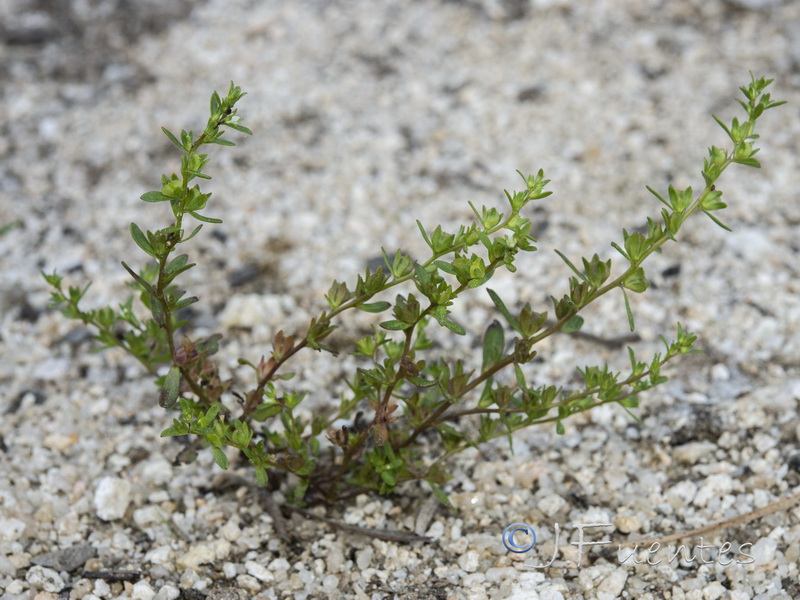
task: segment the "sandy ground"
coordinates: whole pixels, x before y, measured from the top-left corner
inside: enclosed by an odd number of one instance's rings
[[[61,3],[13,0],[0,6],[0,225],[11,224],[0,245],[0,598],[291,598],[604,599],[617,598],[730,599],[799,597],[800,509],[792,506],[707,536],[709,559],[634,564],[593,550],[576,569],[576,523],[612,523],[591,540],[663,537],[757,510],[797,493],[800,480],[798,409],[800,356],[798,145],[800,122],[800,4],[788,0],[420,1],[383,2],[115,1]],[[127,294],[121,260],[142,261],[126,230],[131,220],[151,229],[162,223],[158,209],[137,200],[178,164],[159,127],[199,129],[205,121],[209,94],[233,81],[248,92],[239,109],[255,136],[214,154],[209,215],[225,218],[214,235],[204,230],[192,249],[200,265],[183,282],[201,298],[196,325],[225,333],[222,368],[236,375],[239,355],[257,359],[278,328],[297,329],[324,306],[322,296],[334,278],[352,280],[381,249],[425,252],[414,221],[453,229],[470,219],[469,203],[502,205],[502,189],[518,187],[516,171],[545,170],[555,193],[531,213],[540,251],[519,263],[520,273],[492,281],[508,304],[544,309],[549,294],[563,295],[570,272],[555,254],[615,257],[608,243],[659,213],[658,203],[644,188],[699,186],[704,149],[726,139],[709,114],[728,120],[739,110],[734,100],[749,71],[775,78],[773,96],[790,102],[762,118],[762,170],[732,169],[721,179],[730,234],[697,217],[648,269],[654,287],[633,301],[642,357],[659,350],[658,334],[672,335],[676,320],[698,334],[704,352],[667,369],[672,381],[642,397],[641,426],[620,410],[601,410],[569,421],[564,437],[542,427],[516,434],[513,455],[505,440],[453,459],[447,490],[457,510],[435,506],[426,487],[408,486],[398,497],[365,496],[319,513],[354,526],[425,533],[432,540],[408,544],[370,538],[294,514],[288,522],[296,543],[281,541],[243,466],[229,485],[220,483],[208,451],[189,467],[172,465],[180,445],[158,437],[172,417],[157,406],[153,385],[133,360],[116,352],[93,354],[87,333],[46,307],[49,293],[38,272],[56,269],[74,286],[93,280],[87,306],[121,303]],[[543,347],[540,381],[569,381],[575,367],[603,360],[624,369],[626,352],[571,337]],[[307,354],[296,360],[297,386],[310,392],[308,410],[335,399],[354,360]],[[449,356],[474,356],[477,337],[496,315],[484,291],[460,304],[455,314],[471,333],[466,343],[440,342]],[[626,334],[627,321],[620,297],[586,310],[586,331],[607,338]],[[515,521],[534,524],[543,546],[536,556],[512,555],[501,544],[502,529]],[[562,526],[561,554],[548,570],[525,566],[547,562],[557,522]],[[108,569],[136,571],[130,581],[113,581]],[[71,548],[77,559],[44,557]]]

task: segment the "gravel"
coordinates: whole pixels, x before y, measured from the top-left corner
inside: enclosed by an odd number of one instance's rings
[[[262,3],[238,0],[51,3],[11,0],[0,5],[0,71],[4,109],[0,115],[0,225],[13,224],[0,243],[0,600],[60,598],[355,599],[540,600],[612,598],[734,600],[800,597],[800,509],[796,506],[705,536],[660,550],[581,547],[576,524],[589,523],[583,543],[667,536],[754,511],[800,491],[800,328],[798,156],[800,84],[800,4],[791,1],[517,0]],[[331,280],[352,279],[386,249],[424,254],[414,219],[451,229],[470,218],[468,204],[491,204],[518,185],[515,172],[545,169],[555,193],[531,213],[540,252],[521,260],[517,276],[497,276],[492,285],[511,305],[545,306],[549,293],[560,294],[570,273],[552,250],[557,247],[574,260],[596,252],[613,257],[608,243],[659,211],[644,187],[697,186],[704,147],[726,143],[708,113],[729,120],[737,109],[731,99],[750,71],[776,78],[773,95],[791,103],[762,118],[762,171],[732,169],[721,179],[730,234],[697,217],[648,269],[654,288],[633,300],[641,357],[659,350],[659,333],[671,337],[677,320],[698,334],[704,354],[688,356],[666,369],[672,381],[641,397],[640,422],[606,406],[570,420],[562,437],[549,428],[532,428],[479,449],[462,452],[447,464],[452,511],[436,504],[425,486],[408,485],[394,497],[366,496],[314,513],[355,526],[423,533],[431,540],[406,544],[365,537],[294,513],[288,524],[296,543],[281,540],[244,467],[228,487],[214,485],[213,457],[203,450],[194,464],[177,466],[180,442],[159,437],[172,417],[158,407],[155,387],[133,360],[115,351],[93,354],[86,330],[47,307],[49,292],[38,273],[57,269],[71,286],[94,282],[85,299],[89,307],[125,301],[127,277],[118,261],[141,261],[126,229],[132,220],[151,228],[158,223],[154,207],[137,201],[176,160],[158,130],[201,127],[209,93],[233,80],[248,92],[240,111],[256,135],[213,157],[208,214],[225,220],[214,235],[199,235],[190,251],[201,266],[187,273],[183,284],[199,297],[197,327],[226,335],[219,355],[227,377],[238,372],[237,357],[258,358],[277,329],[294,330],[320,309]],[[623,369],[628,357],[590,340],[572,337],[543,345],[535,375],[540,382],[569,382],[575,366],[604,361]],[[298,354],[293,383],[309,391],[308,412],[338,396],[353,358]],[[471,331],[466,341],[440,340],[443,350],[468,359],[495,312],[484,291],[460,303],[453,317]],[[586,331],[609,338],[626,334],[627,320],[619,297],[587,311]],[[511,523],[530,523],[538,537],[529,554],[507,553],[500,536]]]

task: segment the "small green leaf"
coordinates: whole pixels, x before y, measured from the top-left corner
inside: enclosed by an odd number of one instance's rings
[[[166,273],[170,274],[180,270],[185,266],[188,261],[188,255],[184,254],[178,256],[172,260],[166,265],[165,270]]]
[[[381,301],[382,302],[368,303],[357,304],[356,308],[362,311],[370,313],[378,313],[386,310],[390,308],[391,304],[389,302]]]
[[[385,329],[394,331],[398,331],[407,329],[413,326],[412,325],[403,321],[397,320],[390,320],[381,323],[380,326]]]
[[[641,293],[647,289],[648,283],[644,271],[642,267],[636,267],[621,284],[624,287],[634,292]]]
[[[130,225],[130,232],[133,239],[138,246],[146,253],[153,258],[157,258],[157,254],[150,243],[147,238],[138,226],[133,221]]]
[[[556,249],[555,251],[559,256],[570,268],[578,277],[584,281],[588,281],[587,276],[576,268],[575,266],[563,253]]]
[[[178,140],[175,135],[168,130],[162,126],[162,131],[169,139],[173,144],[183,151],[187,150]]]
[[[495,305],[512,328],[516,331],[521,334],[523,333],[518,321],[508,310],[503,302],[494,290],[487,288],[487,292]]]
[[[213,452],[214,459],[216,463],[221,469],[226,470],[228,467],[228,460],[226,455],[220,448],[214,447]]]
[[[225,125],[235,130],[248,135],[252,135],[252,131],[248,128],[239,124],[235,123],[226,122]]]
[[[145,291],[152,296],[154,297],[158,296],[155,290],[149,283],[136,273],[122,260],[122,265],[140,286],[142,286]]]
[[[448,319],[445,319],[442,324],[443,325],[450,330],[459,335],[465,335],[466,332],[464,328],[456,323]]]
[[[431,280],[431,276],[428,272],[423,266],[418,263],[416,263],[414,267],[416,276],[419,281],[424,285],[428,284]]]
[[[146,202],[153,203],[165,201],[169,201],[171,199],[164,195],[159,191],[152,191],[144,194],[140,196],[140,199]]]
[[[580,330],[584,323],[584,318],[578,315],[575,315],[566,322],[563,327],[563,332],[568,333],[576,332]]]
[[[256,479],[259,485],[265,485],[268,480],[267,472],[265,468],[260,466],[255,467],[256,475]]]
[[[704,213],[716,224],[720,227],[727,231],[731,232],[732,230],[707,210],[703,210]]]
[[[423,226],[419,220],[416,221],[416,222],[421,233],[427,245],[432,248],[433,247],[429,237]]]
[[[172,366],[166,376],[164,384],[159,393],[159,405],[163,408],[168,409],[175,405],[179,395],[181,376],[179,368],[176,366]]]
[[[218,219],[204,216],[196,212],[192,211],[186,211],[196,219],[203,222],[216,224],[223,223],[222,219]]]
[[[624,287],[620,287],[624,297],[625,306],[630,328],[630,331],[634,331],[634,319],[630,304],[629,299],[625,290]]]
[[[483,341],[483,356],[482,369],[485,370],[486,368],[495,364],[502,358],[504,346],[504,333],[502,325],[495,319],[488,327],[485,333]]]
[[[435,483],[429,480],[426,480],[432,491],[441,504],[449,507],[453,506],[448,497],[442,489]]]
[[[201,229],[202,228],[202,224],[195,227],[195,228],[188,237],[183,238],[180,242],[185,242],[189,240],[195,236]]]
[[[265,403],[258,406],[252,414],[252,418],[257,421],[262,422],[269,418],[273,417],[280,413],[282,409],[281,405],[276,403],[270,404]]]
[[[195,297],[187,297],[175,303],[172,307],[173,311],[177,311],[187,307],[188,306],[199,301],[199,298]]]

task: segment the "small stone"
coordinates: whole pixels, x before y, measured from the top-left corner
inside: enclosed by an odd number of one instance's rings
[[[133,586],[132,600],[153,600],[156,594],[155,592],[148,582],[144,581],[137,581]]]
[[[753,545],[749,553],[755,560],[754,565],[761,566],[770,562],[775,558],[778,542],[771,538],[762,538]]]
[[[626,569],[621,567],[616,569],[601,581],[597,589],[597,596],[598,600],[613,600],[619,598],[627,580],[628,575]]]
[[[717,363],[712,367],[711,372],[711,376],[713,380],[718,381],[726,381],[730,380],[731,375],[729,369],[725,364],[721,363]]]
[[[696,464],[702,458],[708,456],[713,456],[713,452],[717,449],[717,445],[711,442],[705,441],[691,442],[674,448],[673,453],[674,458],[680,462],[687,464]]]
[[[144,528],[151,525],[160,523],[164,521],[164,516],[160,509],[156,506],[148,505],[141,508],[134,510],[132,515],[134,523],[140,528]]]
[[[703,600],[717,600],[725,594],[727,590],[721,583],[717,582],[713,582],[703,588]]]
[[[54,358],[50,357],[37,362],[32,374],[33,378],[48,381],[56,381],[64,379],[69,374],[71,367],[71,361],[64,358]]]
[[[753,437],[753,445],[759,453],[764,453],[773,448],[778,444],[778,440],[774,437],[762,432],[758,432]]]
[[[487,570],[485,574],[486,576],[486,581],[493,583],[507,581],[513,581],[518,576],[519,572],[515,569],[511,567],[492,567]]]
[[[154,600],[175,600],[180,597],[181,593],[179,589],[173,585],[167,584],[160,588],[157,594],[155,595]]]
[[[8,558],[5,554],[0,554],[0,576],[14,576],[16,572],[16,567]]]
[[[59,434],[51,434],[46,436],[42,442],[44,446],[50,449],[60,451],[64,451],[78,442],[79,437],[76,433],[67,435]]]
[[[705,507],[712,498],[717,498],[732,491],[733,487],[733,480],[728,474],[712,474],[706,478],[704,483],[693,500],[694,505],[700,507]]]
[[[251,575],[260,581],[267,583],[273,582],[274,578],[273,574],[264,566],[254,561],[247,561],[244,565],[245,569],[249,575]]]
[[[31,586],[42,589],[48,592],[59,592],[65,587],[65,583],[58,573],[58,572],[52,569],[37,565],[30,568],[26,575],[26,580]]]
[[[538,591],[539,600],[564,600],[564,596],[558,586],[549,586]]]
[[[81,579],[74,583],[70,591],[69,600],[79,600],[86,596],[90,594],[93,588],[92,581],[88,579]]]
[[[444,534],[445,530],[444,524],[440,521],[434,521],[429,528],[425,534],[425,535],[429,537],[434,541],[441,539]]]
[[[620,516],[615,519],[614,524],[621,533],[627,534],[638,531],[642,526],[643,524],[640,518],[636,516]]]
[[[237,577],[237,584],[241,587],[245,589],[253,592],[257,592],[261,590],[261,584],[255,577],[246,574],[242,574]]]
[[[359,551],[356,552],[356,563],[359,569],[363,571],[369,567],[372,560],[373,552],[372,547],[368,546]]]
[[[150,549],[145,555],[145,560],[155,565],[163,565],[171,562],[173,555],[172,547],[166,546],[158,546]]]
[[[202,564],[207,563],[212,563],[216,558],[215,552],[209,544],[204,543],[200,543],[193,546],[176,561],[179,568],[191,568],[195,570],[200,569]]]
[[[0,541],[8,541],[10,542],[15,541],[21,537],[25,530],[26,524],[21,520],[14,518],[6,518],[4,519],[0,519]]]
[[[205,600],[251,600],[252,596],[244,590],[236,588],[219,588],[213,590],[206,596]],[[273,598],[275,596],[269,596],[269,598]],[[244,577],[249,577],[245,575]]]
[[[103,598],[108,597],[111,593],[111,589],[108,583],[101,579],[96,579],[94,586],[94,594],[99,597]]]
[[[94,498],[94,504],[99,518],[105,521],[109,521],[120,519],[124,516],[131,499],[131,484],[126,480],[114,477],[104,477],[99,481]]]
[[[81,567],[91,558],[97,556],[97,549],[89,545],[82,545],[37,555],[31,559],[31,563],[61,571],[71,572]]]
[[[328,573],[332,574],[340,572],[345,562],[345,557],[339,544],[332,544],[329,548],[326,557],[325,556],[326,569]]]
[[[477,571],[480,563],[480,559],[479,554],[475,551],[469,551],[458,558],[458,564],[461,569],[469,573]]]
[[[285,315],[290,314],[293,308],[291,298],[287,296],[270,294],[238,294],[230,297],[219,318],[220,324],[223,328],[252,328],[262,324],[275,325],[284,322]]]
[[[234,578],[237,574],[237,570],[236,565],[230,562],[225,562],[223,565],[223,573],[226,578],[230,579]]]
[[[272,561],[268,564],[268,569],[272,571],[288,571],[291,567],[290,563],[284,558],[277,558]]]
[[[171,480],[173,476],[173,467],[164,457],[157,457],[148,461],[142,465],[142,475],[144,479],[158,484],[167,482]]]
[[[537,503],[537,507],[548,517],[552,517],[560,510],[568,504],[561,496],[554,494],[550,494]]]
[[[337,588],[339,584],[339,578],[334,575],[328,575],[323,578],[322,584],[322,588],[327,591],[331,592]]]

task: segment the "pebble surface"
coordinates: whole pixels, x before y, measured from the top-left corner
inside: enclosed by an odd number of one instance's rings
[[[610,0],[596,3],[571,0],[429,0],[261,3],[245,0],[61,3],[9,0],[1,4],[0,227],[11,224],[0,243],[0,599],[292,599],[603,600],[612,598],[734,600],[800,597],[800,507],[789,508],[689,545],[681,555],[674,544],[655,555],[643,548],[607,554],[588,545],[579,550],[576,523],[608,524],[585,531],[586,541],[663,537],[756,510],[800,490],[800,281],[798,269],[800,96],[800,3],[783,0]],[[556,247],[575,260],[596,252],[618,261],[607,244],[660,210],[644,188],[697,187],[705,147],[726,143],[710,112],[727,121],[739,110],[733,99],[750,71],[776,78],[773,96],[790,102],[761,119],[762,170],[730,169],[721,179],[730,234],[697,217],[647,268],[654,289],[632,299],[641,356],[660,351],[658,335],[672,336],[677,319],[698,335],[704,352],[667,369],[672,381],[642,396],[639,425],[623,411],[604,407],[566,422],[566,435],[535,427],[493,444],[455,456],[448,466],[453,512],[431,503],[428,489],[409,485],[398,497],[361,496],[324,514],[348,524],[425,533],[431,542],[404,544],[361,537],[294,515],[288,524],[301,543],[289,546],[277,537],[270,517],[247,486],[222,491],[210,485],[214,459],[206,451],[190,466],[172,466],[179,444],[159,436],[171,417],[158,407],[154,385],[130,358],[113,351],[92,355],[89,334],[47,307],[49,291],[37,273],[57,269],[70,286],[94,282],[85,300],[92,307],[123,302],[127,294],[120,260],[141,261],[127,231],[130,221],[155,228],[157,211],[136,198],[157,185],[161,171],[178,167],[160,128],[202,127],[209,93],[233,80],[248,92],[239,110],[255,135],[212,157],[208,215],[225,219],[191,242],[200,267],[185,274],[184,286],[201,297],[196,326],[225,334],[219,356],[228,375],[238,373],[237,357],[256,358],[278,328],[298,329],[319,309],[332,279],[352,278],[385,249],[424,253],[414,219],[451,230],[470,219],[468,204],[502,204],[502,189],[518,187],[515,171],[545,170],[555,193],[531,213],[540,252],[521,260],[517,276],[497,276],[491,284],[509,304],[541,306],[564,289],[570,273],[552,250]],[[624,370],[628,356],[576,337],[544,345],[535,376],[542,382],[569,382],[577,364],[607,361]],[[352,358],[297,355],[295,382],[309,390],[308,411],[338,394]],[[495,313],[484,291],[460,303],[453,317],[468,328],[472,340],[440,340],[444,350],[467,357]],[[624,305],[616,297],[587,312],[585,330],[609,338],[627,333]],[[499,536],[511,523],[528,523],[536,529],[537,545],[528,555],[507,552]],[[113,569],[136,572],[131,579],[91,578],[89,573]]]

